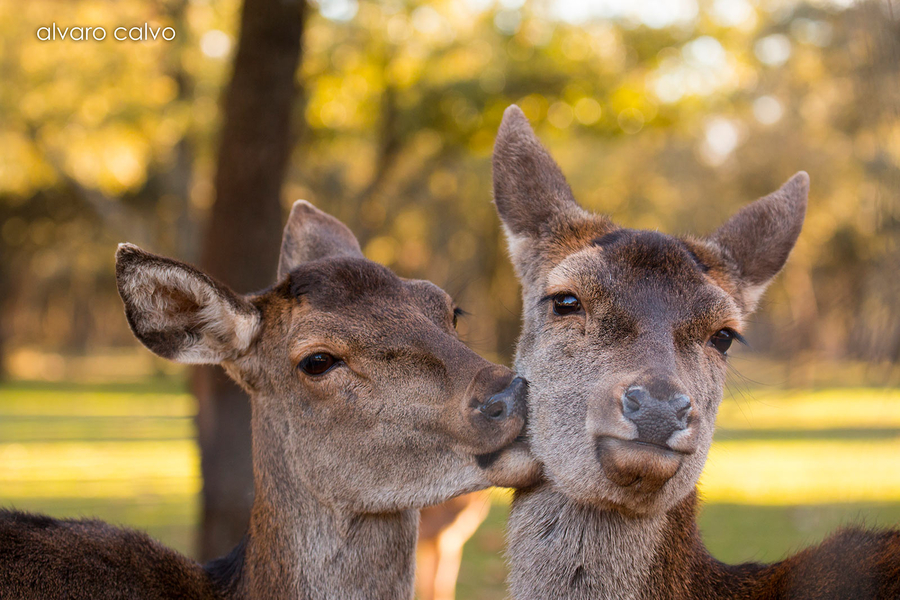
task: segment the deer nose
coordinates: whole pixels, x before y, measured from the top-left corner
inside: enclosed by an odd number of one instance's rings
[[[527,383],[522,377],[515,377],[509,385],[503,390],[489,397],[486,402],[479,407],[479,411],[488,418],[495,421],[501,421],[513,415],[524,415],[524,409],[527,398]]]
[[[692,407],[690,398],[682,393],[674,393],[665,399],[658,399],[641,386],[632,386],[623,393],[622,400],[622,409],[624,417],[636,425],[638,434],[636,441],[646,442],[665,446],[671,435],[687,428]]]

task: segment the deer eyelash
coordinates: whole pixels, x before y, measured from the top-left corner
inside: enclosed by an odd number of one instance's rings
[[[542,297],[538,301],[539,306],[551,301],[556,298],[562,296],[570,295],[578,298],[577,294],[571,292],[567,292],[555,292]]]
[[[734,339],[743,345],[749,347],[749,343],[744,336],[743,336],[738,332],[730,328],[725,328],[733,335]]]

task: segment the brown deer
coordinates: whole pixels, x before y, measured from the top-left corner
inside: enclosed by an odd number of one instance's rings
[[[277,284],[261,293],[241,297],[195,268],[124,244],[117,250],[117,281],[129,324],[140,341],[157,355],[187,364],[219,364],[251,394],[255,496],[248,534],[229,556],[201,566],[139,533],[94,521],[59,520],[10,511],[0,513],[0,599],[90,598],[411,599],[419,508],[495,484],[507,485],[535,475],[525,444],[516,440],[524,426],[525,383],[508,369],[487,362],[461,343],[455,333],[455,307],[449,296],[430,282],[401,279],[384,267],[364,259],[354,236],[342,223],[304,202],[295,203],[284,234]]]
[[[717,410],[723,394],[729,345],[738,340],[764,289],[784,264],[799,235],[806,210],[809,177],[799,172],[777,191],[745,207],[709,237],[676,238],[658,232],[621,229],[605,217],[588,213],[577,204],[562,172],[536,138],[521,110],[511,106],[504,115],[494,150],[494,198],[523,288],[523,329],[515,358],[518,373],[529,381],[529,437],[534,457],[543,463],[546,481],[516,493],[508,525],[511,592],[516,599],[669,599],[900,598],[900,530],[842,530],[823,543],[775,564],[722,565],[705,550],[696,525],[697,483],[712,440]]]
[[[425,508],[420,512],[419,542],[417,548],[416,593],[417,600],[454,600],[464,545],[475,533],[487,517],[490,507],[490,497],[488,491],[479,491],[459,496],[439,505]]]

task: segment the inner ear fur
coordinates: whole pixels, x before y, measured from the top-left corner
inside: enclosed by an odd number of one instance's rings
[[[708,239],[731,271],[730,275],[741,294],[747,312],[754,310],[767,286],[784,265],[799,236],[805,217],[808,202],[809,176],[801,171],[796,174],[777,191],[750,204],[735,214]]]
[[[577,216],[584,213],[575,200],[571,190],[561,170],[535,135],[526,117],[519,107],[512,105],[505,110],[493,151],[493,172],[494,202],[510,237],[539,237],[545,234],[554,221],[561,215]]]
[[[188,364],[215,364],[238,358],[248,350],[255,338],[260,326],[260,313],[253,304],[202,272],[184,263],[149,253],[131,244],[120,244],[116,256],[116,276],[118,289],[125,306],[126,317],[135,336],[150,350],[161,357]]]
[[[328,257],[363,257],[359,244],[355,236],[341,221],[317,208],[305,200],[298,200],[293,206],[284,230],[277,274],[278,280],[282,279],[294,269],[305,262]]]

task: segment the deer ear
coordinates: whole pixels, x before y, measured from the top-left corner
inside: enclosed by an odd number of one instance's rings
[[[279,281],[302,263],[322,258],[343,256],[352,257],[363,257],[359,244],[355,236],[344,224],[334,217],[318,209],[305,200],[298,200],[293,206],[284,230],[277,274]]]
[[[260,314],[253,304],[203,273],[186,264],[148,253],[131,244],[120,244],[116,256],[116,276],[118,289],[124,303],[127,320],[135,336],[149,349],[161,357],[188,364],[214,364],[238,358],[248,349],[255,338],[260,326]]]
[[[798,172],[778,190],[752,203],[742,209],[732,217],[709,238],[731,270],[747,312],[752,312],[769,283],[784,265],[799,236],[806,213],[810,177],[804,172]]]
[[[570,188],[558,166],[536,137],[526,117],[519,107],[512,105],[505,110],[493,151],[493,170],[494,202],[513,247],[517,238],[536,238],[546,233],[548,225],[558,214],[583,212],[576,202]]]

